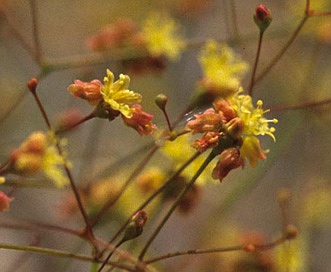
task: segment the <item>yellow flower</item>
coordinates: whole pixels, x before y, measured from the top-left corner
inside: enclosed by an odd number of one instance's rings
[[[262,107],[263,103],[260,99],[257,103],[257,107],[256,108],[253,106],[251,97],[248,95],[239,94],[244,90],[241,87],[236,94],[230,98],[231,107],[232,106],[236,112],[238,116],[244,123],[244,127],[243,136],[260,135],[269,135],[275,142],[275,136],[272,134],[276,131],[274,127],[269,127],[269,123],[275,123],[275,124],[279,121],[276,119],[268,120],[262,116],[270,110],[263,110]]]
[[[64,157],[59,155],[58,151],[56,147],[56,139],[53,133],[46,134],[38,131],[32,134],[22,143],[20,147],[12,152],[11,157],[11,166],[15,173],[23,175],[32,175],[36,174],[41,171],[49,178],[54,181],[55,185],[58,187],[62,187],[68,183],[68,179],[63,173],[60,167],[67,163]]]
[[[305,253],[307,248],[302,238],[299,237],[294,240],[287,241],[275,249],[275,259],[277,271],[282,272],[297,272],[302,271],[305,267],[305,261],[307,257]]]
[[[118,111],[127,118],[131,118],[133,111],[129,105],[131,104],[140,103],[142,98],[140,94],[134,92],[127,89],[129,85],[130,81],[129,76],[121,74],[118,80],[114,82],[114,74],[107,68],[107,75],[104,79],[104,85],[101,89],[101,93],[104,101],[114,110]]]
[[[203,71],[204,79],[202,83],[204,87],[215,89],[218,94],[223,97],[226,97],[236,91],[240,85],[241,78],[248,68],[248,65],[243,61],[240,58],[232,49],[225,44],[220,44],[213,40],[209,40],[202,49],[199,57],[199,61]]]
[[[164,55],[170,59],[174,61],[178,59],[181,53],[185,48],[186,44],[183,38],[179,34],[179,26],[175,21],[164,14],[152,13],[145,21],[142,27],[142,31],[146,42],[147,48],[149,52],[152,56],[157,57]]]

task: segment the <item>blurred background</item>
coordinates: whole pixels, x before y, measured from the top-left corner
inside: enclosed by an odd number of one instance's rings
[[[35,102],[25,86],[30,77],[39,77],[38,94],[53,124],[67,109],[76,109],[86,116],[92,108],[82,100],[76,99],[66,91],[76,78],[82,80],[103,79],[107,68],[114,72],[116,79],[120,73],[126,73],[131,77],[130,89],[142,94],[144,110],[154,115],[154,121],[158,128],[167,127],[162,113],[154,103],[155,96],[161,92],[168,96],[167,110],[172,121],[182,112],[202,75],[197,57],[204,42],[210,39],[227,42],[251,67],[242,82],[244,89],[248,84],[255,57],[259,32],[253,20],[254,9],[261,1],[210,0],[120,1],[79,0],[39,1],[0,1],[0,163],[5,162],[11,152],[33,131],[47,129]],[[212,179],[199,189],[200,195],[196,205],[186,213],[176,212],[152,245],[149,254],[153,256],[181,250],[231,246],[246,240],[271,241],[281,234],[282,218],[277,197],[286,187],[290,197],[288,211],[289,222],[299,228],[299,236],[288,248],[287,260],[278,262],[280,253],[275,249],[262,256],[250,256],[240,253],[217,253],[205,255],[179,257],[160,262],[154,266],[161,271],[299,271],[330,272],[331,232],[331,186],[330,105],[287,110],[286,106],[330,99],[331,43],[331,16],[308,18],[294,42],[277,64],[255,87],[253,101],[264,100],[264,108],[272,108],[267,117],[278,119],[275,144],[271,139],[261,139],[263,148],[270,150],[265,161],[261,161],[256,168],[247,167],[231,172],[222,183]],[[180,24],[183,35],[191,44],[176,62],[166,61],[164,70],[140,74],[123,70],[121,63],[102,53],[92,52],[86,40],[104,27],[121,18],[130,18],[140,24],[151,12],[166,12]],[[68,156],[73,165],[72,171],[78,184],[93,186],[93,181],[108,177],[123,180],[128,176],[145,153],[141,148],[154,141],[152,137],[140,137],[137,132],[124,126],[121,120],[109,121],[102,119],[93,119],[72,132],[66,133]],[[42,183],[12,175],[8,181],[16,185],[10,210],[0,215],[0,238],[3,243],[26,245],[36,242],[38,246],[79,253],[90,254],[89,247],[83,241],[65,234],[45,230],[29,231],[8,227],[8,223],[19,224],[23,219],[76,228],[83,227],[79,214],[67,214],[62,205],[68,199],[66,190],[53,188],[50,182],[40,179]],[[264,3],[271,11],[273,20],[264,37],[258,71],[262,71],[286,44],[304,16],[306,1],[284,0],[271,0]],[[1,249],[1,271],[89,271],[88,263]],[[99,225],[96,232],[107,241],[129,212],[123,211],[124,217],[118,215]],[[122,247],[132,252],[146,240],[165,210],[161,208],[153,214],[143,235],[132,244]],[[43,68],[28,51],[35,48],[33,18],[37,18],[37,29]],[[311,8],[317,12],[331,12],[331,4],[326,0],[311,0]],[[119,214],[123,206],[132,211],[138,205],[133,197],[118,203]],[[158,153],[150,165],[163,165],[164,157]],[[1,185],[1,190],[9,192],[12,186]],[[239,265],[256,262],[256,265]],[[55,69],[47,71],[47,65]],[[285,262],[288,266],[278,265]]]

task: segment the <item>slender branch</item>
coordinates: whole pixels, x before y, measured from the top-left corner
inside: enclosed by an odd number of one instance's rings
[[[214,248],[203,250],[197,249],[193,250],[181,251],[170,253],[146,260],[145,263],[148,264],[175,257],[189,255],[198,255],[214,253],[220,253],[238,251],[247,251],[246,246],[248,245],[240,245],[238,246],[227,247],[219,248]],[[259,251],[263,251],[268,250],[283,243],[283,242],[287,240],[286,237],[283,236],[278,239],[270,243],[257,245],[253,244],[252,245],[254,248],[254,252]]]
[[[306,13],[293,33],[288,41],[285,45],[280,51],[271,61],[269,65],[257,76],[255,80],[255,84],[257,83],[264,78],[279,61],[281,59],[288,49],[293,43],[297,37],[299,33],[309,17],[310,17],[308,13]]]
[[[236,5],[234,0],[230,0],[230,11],[232,20],[233,32],[234,36],[234,40],[237,40],[239,36],[239,34],[238,19]]]
[[[68,234],[74,235],[80,237],[82,236],[80,231],[75,230],[58,226],[43,223],[34,221],[19,220],[22,222],[16,224],[12,223],[0,222],[0,227],[5,228],[13,229],[28,230],[38,231],[42,229],[50,231],[55,231]]]
[[[12,250],[16,250],[41,254],[44,254],[56,257],[63,258],[69,258],[77,260],[86,262],[90,262],[94,261],[95,263],[95,259],[92,257],[84,255],[71,253],[69,252],[50,249],[33,246],[12,245],[10,244],[0,243],[0,248],[5,249]],[[110,265],[130,271],[134,272],[135,270],[132,266],[126,265],[122,263],[113,262],[109,262]]]
[[[69,127],[62,129],[57,130],[55,133],[56,134],[57,134],[69,131],[85,122],[96,117],[94,110],[93,112],[92,112],[86,116],[84,117],[76,123],[72,125]]]
[[[145,261],[146,264],[150,264],[158,261],[167,259],[180,256],[187,255],[198,255],[212,253],[216,253],[227,252],[243,250],[243,246],[232,246],[234,247],[215,248],[203,250],[195,249],[196,250],[179,251],[159,256]]]
[[[172,205],[167,213],[157,227],[143,248],[139,256],[139,259],[142,260],[147,251],[149,247],[161,230],[170,217],[177,207],[184,196],[187,192],[193,185],[197,179],[204,170],[217,154],[213,150],[205,160],[199,169],[192,178],[191,180],[182,191],[178,196],[175,201]]]
[[[86,226],[86,230],[87,238],[89,239],[93,237],[93,231],[86,212],[84,207],[82,203],[81,197],[76,186],[72,175],[67,163],[64,163],[64,169],[68,177],[70,184],[75,196],[80,212],[82,215]],[[53,131],[52,127],[46,112],[37,94],[36,90],[37,84],[37,80],[31,79],[28,84],[29,89],[33,96],[37,104],[47,126],[49,131]],[[64,159],[63,151],[56,137],[56,147],[60,156]]]
[[[324,105],[331,104],[331,98],[323,100],[319,101],[303,102],[297,104],[291,105],[277,105],[270,107],[271,112],[272,111],[276,111],[281,112],[279,111],[294,110],[305,109],[322,106]]]
[[[248,89],[248,93],[251,97],[252,96],[254,84],[255,84],[255,77],[257,69],[259,59],[261,50],[262,43],[264,31],[262,31],[260,30],[259,34],[259,38],[257,50],[255,60],[251,77],[250,82]]]
[[[32,19],[32,23],[33,37],[35,48],[35,55],[36,59],[39,64],[41,63],[42,55],[42,50],[40,41],[39,36],[39,25],[38,18],[36,1],[34,0],[30,0],[30,4]]]
[[[115,197],[109,199],[104,205],[95,217],[92,219],[91,224],[92,227],[100,221],[107,212],[122,195],[135,177],[142,171],[155,153],[159,148],[159,147],[155,145],[150,150],[147,154],[136,167],[129,177],[127,179],[122,187]]]
[[[2,18],[3,18],[6,20],[7,24],[9,27],[12,34],[19,42],[23,48],[25,50],[33,57],[36,62],[37,62],[34,48],[32,48],[26,40],[21,34],[15,26],[11,20],[12,15],[11,17],[9,14],[7,14],[6,10],[3,10],[1,14]]]
[[[131,220],[132,217],[140,210],[142,210],[166,188],[170,184],[175,181],[176,177],[178,177],[185,168],[190,164],[201,154],[200,152],[196,152],[195,154],[191,156],[191,158],[184,163],[162,186],[144,201],[128,218],[126,222],[122,225],[118,232],[115,235],[110,241],[109,243],[113,243],[124,230]]]

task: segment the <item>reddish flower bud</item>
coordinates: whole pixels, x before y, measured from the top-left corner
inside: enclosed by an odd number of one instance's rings
[[[68,88],[68,91],[75,96],[83,99],[88,101],[90,105],[97,105],[102,99],[102,95],[100,91],[103,84],[98,80],[93,80],[90,82],[84,82],[79,80],[75,80],[73,85],[72,83]]]
[[[4,211],[9,209],[9,202],[10,202],[14,199],[9,197],[4,193],[5,192],[0,191],[0,212]]]
[[[235,139],[239,139],[241,136],[243,132],[244,128],[244,123],[239,117],[235,117],[225,124],[225,128],[228,135]]]
[[[221,129],[223,125],[224,119],[222,114],[216,113],[214,109],[210,108],[205,111],[201,114],[196,114],[193,116],[197,119],[193,120],[192,120],[187,123],[187,128],[191,130],[194,133],[215,132],[219,132]]]
[[[27,86],[32,93],[35,93],[36,91],[37,86],[38,84],[38,80],[36,78],[32,78],[28,81]]]
[[[240,156],[240,152],[238,148],[228,148],[221,153],[219,160],[215,168],[213,169],[212,176],[215,179],[219,178],[218,179],[222,182],[223,178],[227,176],[230,171],[244,165],[244,161],[243,160]]]
[[[150,114],[142,110],[142,106],[140,104],[136,104],[132,106],[129,108],[133,109],[132,116],[131,118],[126,118],[126,117],[122,115],[122,117],[126,125],[133,128],[134,129],[141,135],[149,135],[153,133],[156,128],[156,127],[152,122],[153,115]]]
[[[272,20],[270,11],[263,5],[262,4],[258,6],[255,8],[254,20],[256,24],[262,32],[266,30],[270,24]]]

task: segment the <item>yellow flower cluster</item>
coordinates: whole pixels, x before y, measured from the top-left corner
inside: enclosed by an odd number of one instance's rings
[[[144,38],[146,42],[147,48],[150,54],[155,57],[158,57],[163,55],[174,61],[178,59],[180,55],[185,48],[186,47],[186,43],[179,33],[179,27],[177,23],[171,18],[164,14],[152,13],[145,21],[142,26],[142,30]]]
[[[248,68],[248,65],[243,61],[240,58],[232,49],[225,44],[221,44],[213,40],[211,40],[206,43],[201,52],[199,58],[200,65],[201,65],[204,77],[204,84],[216,90],[220,97],[226,97],[232,94],[237,90],[240,85],[240,80]]]
[[[275,137],[273,133],[275,132],[275,127],[269,127],[268,123],[273,123],[275,124],[279,121],[276,119],[268,120],[262,116],[270,110],[262,110],[263,101],[259,100],[257,102],[257,107],[255,108],[252,103],[252,99],[251,96],[241,94],[244,90],[241,88],[237,91],[234,96],[232,96],[229,100],[233,109],[236,111],[237,115],[244,123],[244,130],[243,132],[244,136],[261,135],[269,135],[275,142]]]
[[[41,171],[45,174],[44,175],[54,181],[55,185],[58,187],[63,187],[69,182],[67,178],[63,173],[60,167],[68,163],[64,157],[60,156],[56,147],[56,140],[55,136],[51,132],[47,135],[42,132],[34,132],[22,143],[20,147],[12,152],[11,157],[11,166],[14,172],[23,175],[32,175],[36,174]]]
[[[104,85],[102,86],[100,91],[102,95],[104,101],[114,110],[118,111],[127,118],[131,118],[133,111],[129,106],[131,104],[140,103],[142,99],[141,95],[132,91],[128,90],[128,85],[129,87],[130,80],[129,76],[121,74],[118,80],[114,82],[114,74],[107,68],[107,75],[104,79]]]

